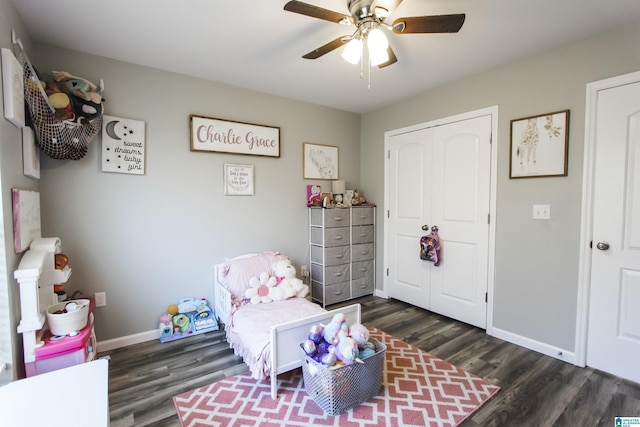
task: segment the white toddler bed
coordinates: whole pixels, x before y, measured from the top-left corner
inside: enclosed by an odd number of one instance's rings
[[[227,340],[237,355],[241,356],[250,369],[253,377],[259,380],[271,377],[271,397],[277,399],[277,375],[301,366],[302,361],[300,345],[308,336],[311,326],[321,323],[326,325],[337,312],[345,313],[348,323],[361,323],[361,312],[359,303],[331,311],[327,311],[305,298],[292,298],[267,304],[242,303],[249,279],[257,276],[264,271],[270,271],[272,263],[285,257],[277,253],[264,253],[239,256],[214,266],[215,311],[221,322],[225,324]]]

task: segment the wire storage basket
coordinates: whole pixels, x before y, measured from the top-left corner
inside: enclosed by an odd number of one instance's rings
[[[330,368],[316,361],[304,353],[301,348],[303,357],[302,366],[304,384],[306,392],[327,415],[338,415],[373,398],[379,394],[381,390],[386,348],[384,344],[370,337],[376,348],[375,354],[364,359],[362,363],[355,363],[334,368]]]
[[[24,79],[24,95],[36,136],[37,144],[43,152],[52,158],[62,160],[66,159],[81,160],[87,153],[89,144],[101,129],[102,125],[102,114],[90,121],[86,120],[59,120],[55,115],[55,110],[50,105],[46,94],[35,71],[23,49],[19,45],[18,59],[23,67]]]

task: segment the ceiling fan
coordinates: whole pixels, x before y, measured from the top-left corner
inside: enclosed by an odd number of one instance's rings
[[[391,25],[384,22],[400,4],[403,0],[347,0],[347,6],[351,16],[295,0],[285,3],[284,10],[336,23],[355,26],[355,30],[352,34],[339,37],[322,46],[304,55],[305,59],[316,59],[346,44],[342,55],[344,59],[356,65],[362,57],[364,44],[367,43],[370,65],[382,68],[397,62],[397,58],[389,44],[383,29],[399,34],[430,33],[455,33],[459,31],[465,20],[465,14],[455,14],[396,18]]]

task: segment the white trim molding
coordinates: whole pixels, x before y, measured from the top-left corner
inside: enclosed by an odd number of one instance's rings
[[[158,329],[148,331],[126,336],[98,342],[97,345],[97,350],[101,353],[115,349],[148,341],[155,340],[159,340],[160,336],[160,330]]]
[[[498,328],[494,327],[489,335],[537,352],[572,364],[576,365],[576,355],[573,351],[554,346],[526,337]]]

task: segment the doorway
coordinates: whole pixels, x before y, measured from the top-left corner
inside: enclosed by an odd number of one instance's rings
[[[496,141],[492,141],[492,135],[496,135],[497,107],[493,107],[385,133],[385,164],[384,293],[388,296],[479,327],[489,329],[491,325],[493,279],[495,220],[495,176]],[[439,265],[419,259],[420,238],[436,226],[443,246]]]
[[[578,364],[589,366],[640,383],[640,370],[636,367],[640,356],[640,241],[640,134],[640,72],[592,83],[587,86],[587,115],[582,227],[579,288],[580,316],[578,320],[577,347],[579,353]]]

